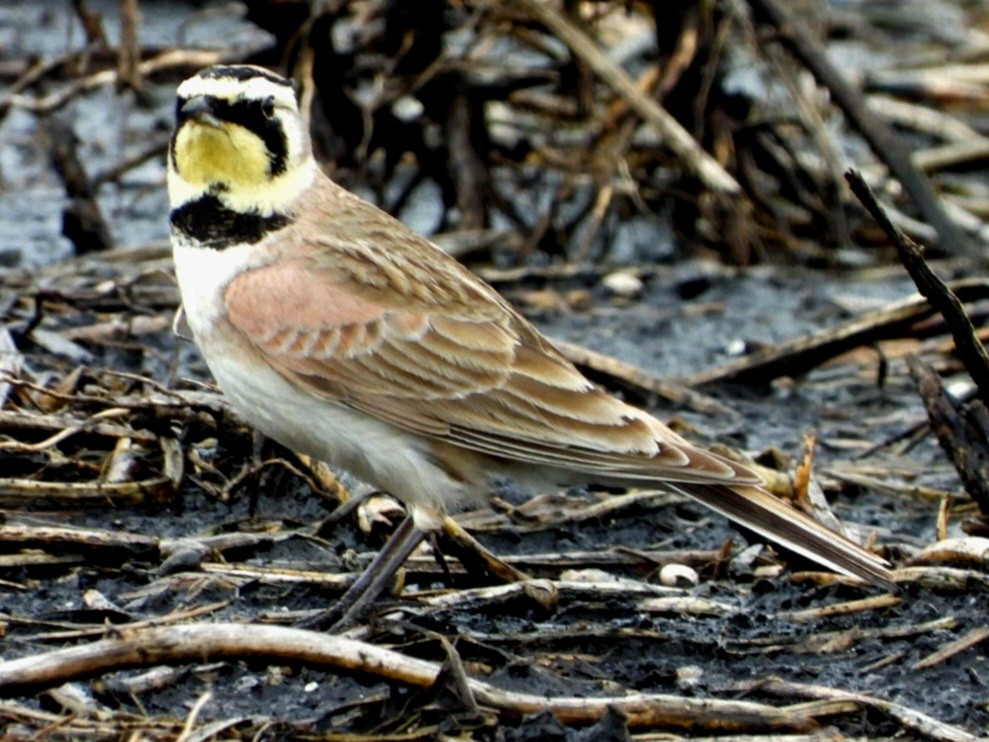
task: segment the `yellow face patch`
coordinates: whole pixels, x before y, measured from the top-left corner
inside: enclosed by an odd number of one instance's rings
[[[258,187],[270,181],[269,164],[265,146],[261,139],[244,127],[228,122],[222,122],[222,127],[218,128],[194,121],[188,121],[182,125],[176,136],[174,148],[174,159],[177,170],[189,184],[205,188],[211,184],[221,183],[234,192]]]

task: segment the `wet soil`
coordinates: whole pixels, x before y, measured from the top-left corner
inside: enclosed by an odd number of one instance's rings
[[[813,575],[813,566],[790,554],[698,559],[699,585],[669,589],[665,595],[709,601],[708,611],[646,603],[635,589],[621,597],[595,588],[613,577],[657,585],[656,565],[635,553],[716,552],[731,540],[735,556],[756,539],[680,498],[642,500],[601,517],[578,517],[611,495],[579,487],[563,502],[553,493],[521,493],[508,483],[498,496],[521,509],[534,496],[525,528],[503,514],[466,514],[480,541],[533,576],[559,581],[559,603],[552,609],[520,594],[505,600],[480,597],[441,609],[418,598],[484,587],[491,579],[463,572],[451,558],[448,577],[428,553],[410,564],[403,596],[381,602],[361,638],[442,663],[447,655],[441,637],[452,641],[467,671],[505,689],[544,695],[593,696],[662,691],[686,697],[762,701],[779,706],[816,698],[821,688],[860,693],[925,714],[949,727],[914,723],[868,702],[824,720],[834,738],[968,739],[989,730],[989,680],[985,642],[919,670],[915,664],[986,623],[989,587],[983,564],[903,578],[893,599],[844,614],[809,617],[801,612],[882,595],[882,590]],[[339,500],[312,490],[291,453],[255,439],[234,417],[204,406],[194,417],[137,409],[132,426],[167,430],[179,440],[188,464],[180,489],[169,499],[131,504],[109,501],[75,505],[45,500],[3,508],[6,525],[78,527],[161,539],[249,533],[240,547],[169,563],[163,553],[31,544],[58,561],[0,563],[0,653],[7,660],[95,640],[115,627],[202,607],[205,621],[284,623],[333,602],[339,592],[299,576],[302,572],[349,573],[369,560],[398,515],[376,498],[362,514],[386,521],[364,530],[353,516],[320,528]],[[939,361],[947,357],[937,343],[907,337],[877,349],[861,349],[800,377],[702,389],[723,406],[716,414],[612,386],[703,444],[720,444],[791,467],[807,430],[816,433],[815,471],[842,523],[875,538],[898,567],[935,539],[938,501],[922,492],[944,492],[956,498],[949,534],[972,507],[932,436],[923,429],[925,414],[904,366],[902,345]],[[17,344],[32,379],[50,389],[83,366],[59,410],[87,416],[153,390],[149,382],[114,378],[109,370],[137,374],[170,389],[200,391],[209,377],[193,346],[176,339],[167,320],[178,302],[164,249],[69,260],[53,268],[39,267],[67,257],[70,248],[58,234],[62,191],[32,142],[37,133],[32,116],[14,111],[2,124],[4,186],[0,213],[3,307],[9,328],[22,331],[40,287],[52,301],[35,328],[60,336],[107,321],[165,318],[152,332],[110,334],[64,346],[27,332]],[[895,269],[858,273],[762,267],[745,270],[667,256],[668,263],[652,266],[634,300],[613,296],[598,275],[566,279],[527,277],[497,284],[549,336],[581,344],[663,376],[680,377],[726,362],[746,350],[803,335],[912,294],[910,282]],[[590,729],[569,727],[546,715],[518,717],[473,711],[446,682],[426,691],[378,678],[263,662],[206,662],[182,667],[135,691],[145,670],[123,671],[59,689],[81,699],[74,713],[124,720],[186,719],[192,705],[210,691],[194,723],[228,720],[227,736],[278,738],[349,732],[390,739],[462,734],[482,739],[627,739],[624,724],[608,716]],[[84,100],[76,113],[89,160],[109,166],[107,152],[168,134],[171,89],[164,84],[139,106],[107,91]],[[166,236],[162,163],[155,158],[102,195],[114,232],[123,245],[143,245]],[[87,477],[63,460],[78,456],[91,474],[111,457],[101,444],[79,435],[53,452],[0,452],[0,476]],[[61,18],[28,1],[0,8],[0,34],[33,27],[38,34],[15,37],[25,50],[60,27]],[[64,712],[75,707],[59,694],[21,693],[13,699],[24,708]],[[148,27],[168,38],[186,15],[149,3]],[[297,579],[236,575],[237,567],[292,570]],[[577,306],[544,300],[578,291],[591,297]],[[137,456],[142,471],[161,467],[151,452]],[[220,14],[223,33],[237,32],[240,21]],[[21,731],[42,729],[2,709]],[[842,475],[851,469],[872,478],[873,487]],[[4,553],[23,558],[25,545],[10,543]],[[224,490],[234,476],[253,467],[253,473]]]
[[[597,695],[617,689],[779,702],[778,691],[760,689],[772,679],[862,693],[897,703],[977,734],[988,722],[985,705],[984,650],[980,645],[922,671],[912,665],[983,623],[989,581],[974,574],[959,582],[904,581],[891,603],[848,615],[795,620],[794,613],[878,595],[880,590],[794,576],[813,565],[783,554],[787,567],[780,575],[765,569],[777,560],[760,557],[761,568],[730,563],[701,567],[701,583],[672,593],[715,602],[719,610],[700,614],[645,608],[638,594],[615,598],[563,588],[555,611],[520,597],[422,611],[414,596],[422,590],[465,590],[486,584],[484,576],[455,573],[451,584],[428,555],[411,566],[404,598],[379,605],[367,639],[442,662],[439,635],[454,639],[462,662],[501,687],[540,694]],[[923,411],[897,360],[882,387],[877,386],[872,362],[856,361],[831,365],[797,381],[763,388],[723,386],[706,390],[731,411],[716,416],[667,407],[654,408],[659,416],[681,419],[697,442],[720,442],[755,453],[772,446],[794,455],[802,432],[813,428],[819,440],[816,470],[829,487],[837,516],[865,532],[874,530],[900,564],[933,538],[936,503],[833,482],[830,467],[856,463],[910,484],[958,493],[958,483],[929,435],[903,455],[881,448],[858,462],[849,453],[894,440],[923,419]],[[9,619],[3,644],[7,660],[59,646],[58,631],[146,619],[221,602],[207,620],[281,622],[332,602],[337,592],[308,583],[227,577],[164,566],[160,558],[69,548],[78,563],[6,568],[0,610]],[[785,330],[762,322],[784,303],[796,328],[839,322],[845,314],[828,294],[893,296],[904,286],[899,278],[877,284],[818,280],[812,289],[797,274],[724,271],[693,299],[672,299],[685,278],[711,266],[682,264],[649,280],[644,295],[632,305],[616,306],[600,287],[587,286],[599,299],[588,313],[540,312],[532,316],[546,332],[628,359],[629,337],[638,337],[643,367],[678,354],[710,365],[725,357],[725,326],[770,340]],[[220,499],[188,476],[176,498],[162,505],[76,507],[41,505],[6,510],[8,523],[62,525],[171,538],[246,532],[269,537],[206,561],[217,565],[341,572],[366,561],[382,538],[381,528],[366,535],[348,518],[313,538],[312,530],[335,505],[277,467],[269,467]],[[120,689],[140,671],[116,673],[90,688],[95,704],[126,712],[179,717],[207,689],[212,696],[199,721],[262,716],[295,729],[393,732],[408,725],[446,724],[487,736],[492,721],[476,719],[443,695],[301,667],[272,667],[250,663],[212,663],[179,671],[161,689],[133,694]],[[561,520],[559,501],[535,508],[537,527],[521,529],[506,520],[472,515],[480,541],[537,577],[561,579],[561,567],[546,565],[546,554],[572,555],[571,568],[597,569],[610,553],[715,550],[731,539],[740,549],[748,540],[721,519],[683,501],[643,503],[602,518]],[[198,355],[182,342],[175,379],[167,371],[177,341],[167,329],[128,349],[93,345],[90,365],[137,372],[180,388],[207,376]],[[218,419],[211,439],[194,425],[182,431],[182,446],[209,454],[217,465],[234,473],[251,461],[253,440],[235,421]],[[875,711],[834,720],[844,734],[878,736],[902,731],[899,722]],[[558,722],[500,718],[496,727],[504,738],[566,738],[574,732],[546,730]],[[656,583],[656,571],[641,561],[623,565],[605,564],[608,575]],[[28,363],[68,369],[70,364],[28,348]],[[607,495],[579,490],[569,493],[577,511]],[[93,319],[84,311],[50,318],[51,328]],[[113,609],[88,607],[93,589],[109,601]],[[83,271],[68,271],[75,290],[90,281]],[[121,269],[102,266],[97,280],[114,281]],[[521,503],[527,499],[508,486],[501,497]],[[267,444],[262,459],[291,455]],[[154,284],[164,284],[161,274],[145,273]],[[717,310],[693,311],[709,301]]]

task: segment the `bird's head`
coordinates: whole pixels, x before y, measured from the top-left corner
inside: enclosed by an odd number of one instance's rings
[[[311,183],[315,166],[310,141],[292,82],[263,68],[249,65],[217,65],[205,69],[180,84],[177,93],[175,127],[168,154],[168,179],[170,200],[174,209],[207,196],[220,199],[231,211],[266,215],[286,211],[302,191]]]

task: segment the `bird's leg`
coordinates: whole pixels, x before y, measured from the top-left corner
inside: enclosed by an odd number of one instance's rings
[[[372,562],[359,576],[334,606],[298,623],[300,627],[319,630],[330,629],[334,632],[344,631],[360,619],[375,600],[384,590],[394,575],[425,537],[426,533],[417,527],[410,514],[401,523]]]
[[[443,534],[451,540],[458,550],[454,554],[464,565],[470,573],[475,569],[479,571],[483,570],[506,583],[511,583],[529,580],[530,576],[505,562],[494,554],[469,533],[454,519],[448,515],[444,515],[442,529]]]

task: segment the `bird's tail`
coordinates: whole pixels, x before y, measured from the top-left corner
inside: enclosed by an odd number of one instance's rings
[[[672,486],[678,491],[694,499],[730,519],[812,560],[839,572],[890,588],[894,585],[889,563],[773,496],[760,487],[745,485],[679,483]]]

